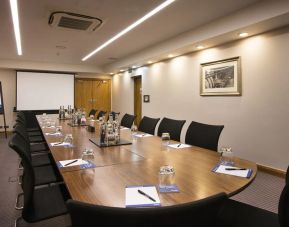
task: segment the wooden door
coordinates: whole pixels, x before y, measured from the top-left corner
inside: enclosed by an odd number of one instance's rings
[[[90,80],[76,79],[75,82],[75,106],[78,108],[82,108],[85,112],[89,112],[92,107],[92,93],[93,89],[92,84]]]
[[[142,83],[141,76],[139,76],[134,78],[134,115],[136,116],[135,123],[138,127],[142,117]]]
[[[99,111],[101,111],[99,110],[106,111],[108,114],[111,110],[111,80],[95,80],[94,79],[92,87],[93,86],[92,98],[93,102],[92,101],[93,108]]]

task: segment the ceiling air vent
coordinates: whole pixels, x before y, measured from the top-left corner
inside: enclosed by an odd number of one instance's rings
[[[98,18],[67,12],[53,12],[50,16],[49,21],[48,23],[52,26],[57,27],[73,29],[77,30],[90,31],[95,31],[102,24],[102,20]]]

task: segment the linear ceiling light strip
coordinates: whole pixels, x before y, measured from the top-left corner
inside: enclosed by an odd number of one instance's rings
[[[14,29],[16,43],[18,55],[22,55],[21,40],[20,32],[19,19],[18,9],[17,0],[10,0],[10,5],[12,17]]]
[[[110,44],[128,32],[142,23],[160,11],[175,1],[176,0],[167,0],[157,7],[135,22],[107,41],[90,53],[81,60],[84,61],[85,61],[92,56]]]

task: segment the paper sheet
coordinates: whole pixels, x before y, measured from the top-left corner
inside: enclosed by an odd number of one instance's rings
[[[191,147],[191,145],[186,144],[182,144],[181,143],[177,144],[172,144],[168,145],[169,147],[177,149],[186,148]]]
[[[149,185],[147,186],[127,186],[126,189],[126,207],[137,207],[156,206],[160,206],[160,202],[158,194],[155,186]],[[156,200],[155,202],[150,199],[147,197],[139,193],[138,190],[140,190],[142,191],[151,197]]]
[[[80,165],[84,164],[88,164],[88,162],[84,160],[80,159],[70,159],[72,160],[67,160],[59,161],[59,162],[62,168],[63,167],[68,167]],[[77,160],[77,161],[66,166],[65,166],[66,164],[71,162],[75,160]]]
[[[152,136],[152,135],[144,133],[140,134],[133,135],[136,137],[141,137],[139,138],[148,137]]]
[[[61,132],[52,132],[50,133],[45,133],[45,135],[50,136],[48,135],[53,136],[58,136],[62,135]]]
[[[241,177],[248,178],[251,176],[252,172],[252,170],[251,169],[241,170],[226,170],[226,168],[230,168],[230,166],[224,165],[218,165],[212,170],[217,173],[221,173],[230,175],[237,176]],[[234,168],[233,166],[232,168]]]
[[[57,146],[71,146],[71,144],[66,142],[60,142],[62,143],[58,142],[54,142],[49,144],[54,147]]]

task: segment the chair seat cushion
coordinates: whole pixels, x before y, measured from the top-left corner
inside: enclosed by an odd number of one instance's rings
[[[27,133],[28,132],[39,131],[39,128],[35,127],[36,128],[26,128]]]
[[[34,153],[33,152],[47,151],[48,149],[47,145],[44,143],[37,143],[35,144],[31,144],[30,147],[30,152]]]
[[[48,166],[44,166],[34,167],[35,177],[35,186],[36,186],[53,183],[59,182],[63,181],[62,180],[59,174],[54,170],[53,166],[49,165]]]
[[[34,204],[26,209],[27,210],[23,210],[22,216],[25,221],[30,222],[36,222],[50,218],[66,214],[67,210],[65,202],[69,197],[69,195],[64,185],[54,185],[52,186],[43,188],[39,188],[34,190],[33,199],[32,203]]]
[[[38,154],[40,155],[36,155],[32,156],[31,162],[32,160],[32,166],[36,167],[37,166],[42,166],[51,164],[50,154]]]
[[[279,227],[278,215],[269,211],[259,208],[243,203],[230,199],[228,199],[225,203],[223,208],[220,214],[220,218],[222,222],[222,226],[227,227],[227,226],[242,227]]]

